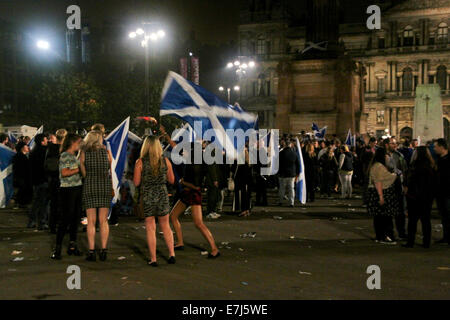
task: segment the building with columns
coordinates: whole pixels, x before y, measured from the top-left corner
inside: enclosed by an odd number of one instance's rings
[[[262,127],[274,127],[285,120],[276,118],[283,99],[279,93],[290,89],[280,82],[281,71],[287,65],[293,66],[294,76],[291,81],[298,82],[302,77],[312,82],[324,77],[333,66],[328,67],[317,58],[306,63],[304,49],[310,46],[308,33],[311,28],[322,28],[308,26],[308,13],[312,13],[310,3],[324,3],[324,14],[330,14],[329,5],[338,6],[336,13],[339,19],[338,34],[340,52],[338,60],[351,59],[361,70],[360,88],[352,87],[352,91],[362,99],[354,105],[355,131],[380,136],[388,129],[390,134],[401,137],[412,137],[414,124],[415,87],[420,84],[436,83],[440,85],[443,106],[445,135],[449,140],[450,102],[450,44],[449,40],[450,12],[450,0],[361,1],[359,7],[348,1],[307,0],[295,10],[290,10],[287,1],[265,1],[249,0],[243,8],[239,30],[239,55],[255,58],[258,63],[258,69],[241,80],[241,104],[248,110],[258,113]],[[292,132],[309,131],[311,118],[321,126],[328,125],[331,133],[340,133],[348,129],[339,127],[338,117],[331,106],[327,112],[318,98],[330,93],[326,86],[319,85],[314,88],[296,85],[291,86],[295,92],[296,106],[280,116],[289,119],[289,124],[281,129]],[[370,30],[366,27],[367,7],[377,2],[382,10],[382,26],[380,30]],[[315,96],[316,109],[302,109],[308,96]],[[308,65],[315,70],[299,76]],[[330,96],[328,101],[337,100],[336,96]]]

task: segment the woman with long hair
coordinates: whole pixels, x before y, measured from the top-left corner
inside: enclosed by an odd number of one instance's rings
[[[416,149],[412,157],[412,162],[406,176],[405,186],[405,192],[407,201],[408,215],[408,240],[404,247],[409,248],[414,247],[418,220],[420,220],[422,225],[423,241],[424,248],[429,248],[431,241],[431,212],[436,186],[436,166],[428,147],[422,146]]]
[[[336,172],[337,174],[338,163],[335,157],[333,149],[330,147],[328,147],[326,153],[322,155],[319,161],[320,167],[322,170],[322,179],[321,192],[323,196],[327,195],[330,199],[333,186],[334,188]]]
[[[179,220],[179,216],[184,213],[187,208],[191,207],[192,217],[196,227],[207,241],[211,247],[211,251],[208,255],[208,258],[213,259],[220,257],[220,253],[215,243],[213,236],[210,231],[203,222],[202,211],[202,198],[201,189],[206,173],[206,164],[194,164],[194,149],[202,150],[201,147],[195,148],[193,143],[191,147],[191,162],[185,166],[185,172],[183,178],[179,181],[183,188],[180,198],[172,210],[171,215],[171,220],[177,236],[177,243],[174,250],[183,250],[184,246],[182,230]]]
[[[148,245],[150,254],[150,258],[147,264],[153,267],[157,267],[156,246],[156,226],[155,217],[157,217],[168,248],[170,256],[168,260],[168,264],[175,264],[174,240],[169,218],[170,208],[168,192],[166,183],[174,184],[174,175],[170,161],[163,155],[163,151],[159,139],[154,136],[150,136],[144,139],[140,157],[137,161],[134,172],[134,183],[136,187],[141,186],[141,193],[145,218]]]
[[[306,154],[304,158],[305,174],[305,182],[307,186],[307,202],[315,202],[315,190],[317,186],[319,169],[318,171],[319,166],[316,152],[315,151],[315,147],[313,143],[308,143],[305,148]]]
[[[59,174],[60,184],[59,193],[62,209],[60,222],[57,228],[56,242],[56,246],[51,256],[52,259],[61,260],[61,251],[63,239],[68,229],[70,230],[70,242],[67,255],[81,256],[81,252],[77,248],[77,232],[81,214],[82,186],[82,178],[80,172],[80,162],[77,158],[77,154],[80,148],[81,138],[79,135],[70,133],[64,139],[60,149],[61,153],[59,161]]]
[[[99,255],[101,261],[105,261],[107,257],[107,246],[109,234],[109,227],[107,219],[109,210],[114,193],[112,185],[111,168],[112,157],[103,144],[103,134],[99,131],[90,131],[85,138],[80,158],[80,166],[82,174],[85,179],[83,187],[82,198],[83,210],[86,210],[88,222],[87,229],[87,235],[89,247],[89,252],[86,259],[89,261],[96,261],[95,242],[97,211],[100,226],[101,248]]]
[[[396,197],[394,184],[397,177],[396,173],[390,173],[386,166],[387,154],[385,148],[378,148],[376,151],[369,170],[369,183],[367,193],[367,207],[368,213],[374,217],[374,227],[376,235],[376,241],[385,244],[395,244],[393,226],[393,217],[398,211],[398,198]]]

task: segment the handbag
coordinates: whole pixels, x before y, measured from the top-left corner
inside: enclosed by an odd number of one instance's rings
[[[228,179],[228,184],[227,189],[231,192],[233,192],[235,189],[235,184],[234,180],[236,176],[238,168],[238,166],[236,166],[236,170],[232,178],[231,174],[230,177]]]

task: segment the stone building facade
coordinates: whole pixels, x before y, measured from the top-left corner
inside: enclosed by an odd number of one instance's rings
[[[350,19],[341,14],[346,8],[339,8],[339,44],[342,51],[339,58],[351,59],[357,67],[349,77],[360,76],[360,88],[352,86],[354,105],[354,131],[379,136],[388,131],[392,135],[412,138],[414,123],[415,87],[420,84],[438,83],[441,87],[441,93],[443,106],[445,135],[449,140],[450,102],[450,41],[449,37],[450,15],[450,0],[405,0],[403,1],[378,1],[382,11],[382,28],[378,30],[369,30],[366,26],[368,4],[362,3],[360,8],[354,8],[356,19]],[[338,110],[336,97],[331,95],[326,86],[318,85],[314,88],[293,85],[294,90],[302,92],[295,94],[296,106],[286,113],[280,112],[279,107],[283,108],[282,99],[279,93],[288,94],[285,85],[281,83],[280,65],[290,64],[297,71],[293,81],[297,82],[303,77],[311,82],[326,76],[328,68],[318,59],[306,63],[302,52],[307,46],[307,21],[308,5],[294,12],[298,15],[293,17],[284,1],[265,1],[249,0],[243,8],[242,23],[239,28],[240,56],[253,57],[258,63],[258,69],[241,80],[241,104],[249,111],[257,112],[260,117],[261,127],[274,127],[287,122],[280,129],[294,133],[310,130],[311,121],[315,121],[321,126],[328,125],[330,133],[340,134],[349,128],[339,128],[340,124],[332,107],[324,109],[326,99],[334,105],[334,110]],[[306,64],[318,70],[297,75]],[[307,103],[308,95],[314,97],[314,105],[309,109],[304,107]],[[353,82],[359,83],[356,77]]]

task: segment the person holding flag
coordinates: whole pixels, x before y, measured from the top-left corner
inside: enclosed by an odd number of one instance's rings
[[[100,131],[90,131],[84,140],[84,145],[80,157],[80,164],[81,172],[85,180],[83,185],[82,200],[82,204],[83,210],[86,210],[88,222],[87,229],[87,235],[89,247],[89,252],[87,256],[87,261],[96,261],[95,242],[97,211],[98,209],[98,215],[100,227],[101,243],[100,260],[105,261],[107,257],[107,246],[109,234],[108,215],[114,193],[112,184],[111,171],[112,155],[103,144],[103,133]]]

